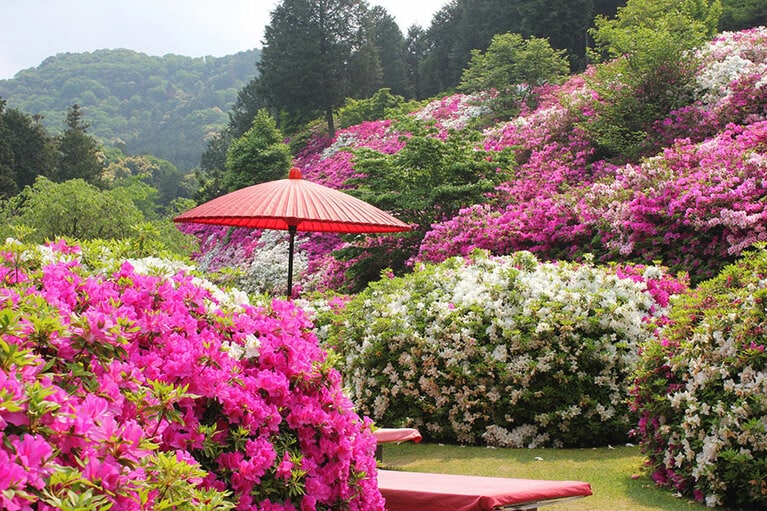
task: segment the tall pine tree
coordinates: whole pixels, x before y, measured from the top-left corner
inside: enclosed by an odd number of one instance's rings
[[[0,98],[0,197],[9,197],[18,193],[26,186],[32,185],[38,175],[48,176],[52,171],[54,156],[54,149],[53,140],[40,122],[39,118],[33,117],[15,109],[5,110],[5,101]]]
[[[371,42],[366,23],[367,3],[359,0],[285,0],[271,12],[270,24],[266,26],[261,59],[258,66],[263,94],[279,112],[287,132],[322,114],[326,117],[330,136],[335,136],[333,112],[348,97],[358,97],[370,89],[371,83],[379,79],[374,75],[380,72],[380,63],[356,58],[361,53],[377,56],[377,51],[370,51]]]
[[[374,43],[378,51],[382,73],[382,86],[390,89],[393,94],[402,96],[411,97],[407,77],[407,58],[406,42],[394,18],[383,7],[377,6],[370,11]]]
[[[58,138],[58,163],[55,173],[55,182],[62,182],[72,179],[80,178],[91,184],[101,185],[104,163],[101,157],[100,147],[96,140],[87,133],[88,124],[82,120],[82,114],[79,105],[75,104],[68,109],[64,133]]]

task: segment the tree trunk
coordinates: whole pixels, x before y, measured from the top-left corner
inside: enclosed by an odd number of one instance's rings
[[[335,130],[333,114],[333,108],[329,106],[326,110],[326,120],[328,127],[328,134],[331,139],[335,139]]]

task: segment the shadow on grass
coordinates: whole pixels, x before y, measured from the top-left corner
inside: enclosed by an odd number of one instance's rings
[[[676,498],[667,490],[657,488],[647,476],[642,474],[644,458],[638,447],[566,449],[500,449],[433,444],[405,444],[384,444],[382,467],[387,469],[530,479],[575,480],[589,482],[595,495],[571,503],[546,507],[549,511],[568,510],[612,511],[625,509],[635,511],[701,511],[709,508],[685,499]]]

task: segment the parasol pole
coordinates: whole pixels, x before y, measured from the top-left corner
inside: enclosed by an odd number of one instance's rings
[[[298,227],[294,225],[290,225],[288,229],[290,237],[289,238],[289,252],[288,269],[287,292],[287,298],[288,300],[292,299],[292,279],[293,267],[294,245],[294,238]]]

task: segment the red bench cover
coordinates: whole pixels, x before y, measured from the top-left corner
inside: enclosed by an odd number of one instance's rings
[[[373,434],[378,443],[399,442],[410,441],[419,442],[422,440],[422,436],[417,429],[409,428],[380,428],[373,431]]]
[[[570,481],[536,480],[410,472],[378,470],[379,489],[386,501],[386,511],[490,511],[497,507],[539,502],[542,504],[549,500],[588,496],[592,494],[590,484],[584,482]]]

